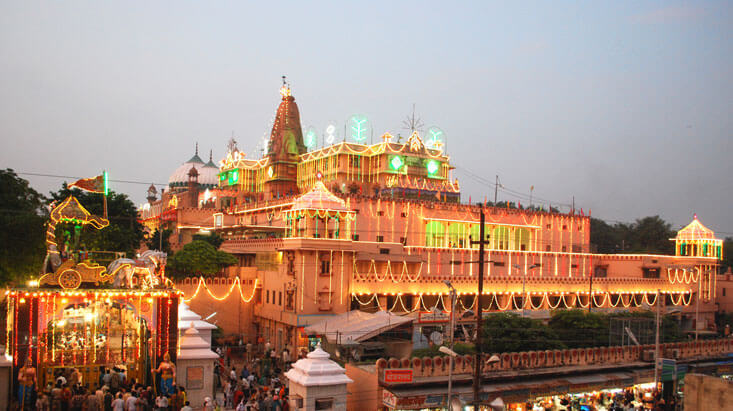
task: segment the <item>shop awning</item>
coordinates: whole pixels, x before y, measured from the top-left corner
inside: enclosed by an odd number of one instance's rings
[[[310,325],[305,328],[305,333],[309,335],[313,334],[325,336],[329,343],[347,344],[364,341],[399,326],[413,321],[413,318],[396,315],[383,311],[379,311],[375,313],[369,313],[357,310],[337,315],[320,322]]]

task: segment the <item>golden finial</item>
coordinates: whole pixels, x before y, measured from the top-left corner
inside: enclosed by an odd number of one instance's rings
[[[286,76],[282,76],[282,81],[283,83],[281,88],[280,89],[280,93],[283,98],[285,98],[291,96],[291,91],[289,85],[286,80]]]

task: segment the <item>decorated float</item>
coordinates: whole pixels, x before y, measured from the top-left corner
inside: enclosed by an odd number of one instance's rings
[[[36,374],[35,387],[42,387],[62,375],[68,378],[71,374],[90,390],[99,387],[100,375],[107,369],[115,368],[126,373],[126,378],[152,385],[156,374],[151,370],[160,370],[175,361],[178,341],[177,307],[182,297],[181,292],[169,287],[165,278],[166,253],[148,250],[136,259],[117,258],[106,267],[93,260],[88,253],[73,249],[74,241],[57,241],[57,231],[61,225],[77,235],[85,228],[104,229],[110,222],[104,217],[92,215],[71,195],[52,208],[46,236],[47,254],[41,276],[26,287],[7,290],[8,303],[6,336],[7,340],[6,353],[12,357],[15,379],[20,385],[18,392],[25,392],[24,383],[28,375]]]

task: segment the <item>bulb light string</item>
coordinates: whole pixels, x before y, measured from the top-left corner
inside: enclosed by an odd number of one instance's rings
[[[551,311],[558,308],[562,305],[566,310],[574,307],[587,308],[592,301],[594,307],[601,308],[607,305],[613,309],[621,305],[627,308],[633,305],[637,308],[643,304],[654,305],[656,301],[656,292],[626,293],[629,297],[628,304],[623,300],[623,294],[619,294],[615,304],[612,298],[613,293],[603,292],[595,292],[589,296],[587,303],[583,304],[580,296],[588,293],[573,294],[564,292],[560,294],[535,292],[528,293],[526,300],[522,303],[517,302],[518,293],[505,293],[484,293],[490,297],[488,306],[483,308],[486,311],[506,311],[515,306],[519,309],[526,308],[537,310],[546,304]],[[431,311],[442,307],[442,311],[449,312],[443,294],[438,294],[434,304],[429,309],[425,304],[425,297],[429,295],[421,293],[416,295],[418,299],[412,308],[408,309],[405,305],[403,299],[404,294],[400,293],[394,295],[395,300],[391,307],[383,307],[379,299],[380,294],[374,293],[364,302],[357,293],[352,295],[352,300],[357,302],[361,306],[370,306],[374,301],[380,310],[394,313],[399,304],[404,314],[413,313],[420,310]],[[692,295],[689,291],[681,292],[663,293],[669,295],[674,306],[690,306]],[[473,302],[467,308],[460,297],[457,301],[463,311],[473,310],[478,300],[474,294]],[[539,303],[535,305],[531,299],[537,296],[541,297]],[[506,303],[502,306],[499,296],[507,296]],[[642,301],[637,302],[634,296],[642,296]],[[603,299],[600,303],[597,299],[597,295],[602,295]],[[557,298],[557,302],[553,306],[551,298]],[[649,299],[650,294],[655,296],[653,303]],[[568,298],[573,299],[569,304]],[[678,294],[676,301],[674,295]],[[386,298],[388,295],[381,294]],[[495,306],[496,310],[491,308]]]
[[[227,291],[223,294],[218,296],[213,293],[207,285],[204,276],[199,277],[197,286],[193,294],[187,299],[184,294],[183,301],[188,303],[197,297],[203,289],[213,300],[222,301],[228,298],[233,292],[235,287],[237,288],[239,296],[243,302],[248,303],[253,299],[259,284],[259,279],[256,278],[249,297],[245,297],[241,285],[240,277],[237,277]]]

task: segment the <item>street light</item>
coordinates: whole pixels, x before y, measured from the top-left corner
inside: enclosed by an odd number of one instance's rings
[[[542,266],[539,264],[535,263],[528,267],[527,268],[526,270],[522,272],[522,280],[523,278],[522,287],[522,295],[523,299],[522,310],[522,317],[526,316],[525,315],[525,308],[527,299],[526,292],[526,275],[527,271]],[[513,264],[513,267],[517,269],[517,270],[521,270],[521,266],[518,264]]]
[[[450,289],[451,301],[451,305],[450,330],[450,348],[442,346],[438,349],[449,356],[449,374],[448,389],[447,402],[449,411],[451,407],[452,391],[452,383],[453,361],[453,357],[457,355],[453,350],[454,342],[454,323],[455,317],[456,297],[457,293],[450,281],[444,279],[444,284]]]

